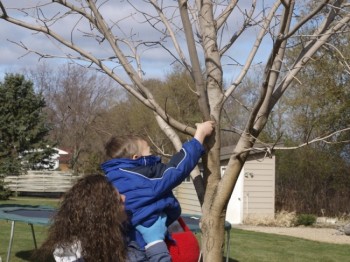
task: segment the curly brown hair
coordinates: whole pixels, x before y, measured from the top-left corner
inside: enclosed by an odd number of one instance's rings
[[[103,175],[89,175],[78,180],[75,184],[64,196],[60,206],[57,212],[53,218],[53,223],[49,230],[47,239],[36,253],[37,259],[45,261],[51,256],[55,248],[60,247],[69,250],[70,246],[80,240],[82,252],[82,256],[86,262],[95,261],[126,261],[127,251],[125,236],[125,231],[126,215],[123,202],[119,193],[106,179]]]

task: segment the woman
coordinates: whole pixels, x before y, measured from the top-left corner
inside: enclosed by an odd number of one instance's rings
[[[38,259],[45,261],[53,254],[56,261],[68,262],[69,261],[100,261],[104,262],[115,261],[132,261],[134,249],[132,244],[127,243],[125,228],[126,228],[127,217],[124,208],[124,199],[106,179],[103,175],[91,175],[79,179],[76,183],[64,196],[59,209],[55,215],[51,226],[48,233],[48,237],[36,254]],[[147,258],[141,261],[170,261],[170,257],[166,247],[163,241],[166,230],[165,219],[159,219],[156,223],[142,233],[146,239],[150,239],[149,247],[146,251]]]

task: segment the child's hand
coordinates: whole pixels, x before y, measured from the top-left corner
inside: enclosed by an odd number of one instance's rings
[[[214,129],[215,122],[213,121],[208,121],[201,123],[197,123],[196,125],[197,129],[195,134],[194,137],[195,138],[201,143],[203,144],[205,137],[210,135]]]
[[[158,219],[153,225],[149,227],[145,227],[141,225],[136,226],[137,231],[141,233],[143,238],[147,244],[159,240],[164,240],[165,236],[167,232],[166,221],[167,218],[165,214],[162,214]]]

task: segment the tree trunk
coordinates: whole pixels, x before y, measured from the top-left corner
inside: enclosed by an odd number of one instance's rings
[[[206,196],[202,210],[201,228],[202,232],[202,249],[203,261],[221,261],[224,253],[225,235],[225,220],[228,203],[241,171],[250,151],[244,152],[244,150],[252,147],[254,143],[251,137],[246,132],[240,139],[226,167],[225,173],[221,178],[220,167],[220,157],[219,143],[216,142],[209,153],[208,166],[212,171],[209,178],[207,187]],[[220,179],[217,183],[213,183],[213,179]],[[220,135],[216,135],[216,139],[218,139]],[[242,152],[239,154],[236,152]]]
[[[225,230],[223,226],[225,219],[225,214],[223,214],[227,212],[222,212],[222,215],[218,216],[215,212],[211,212],[211,210],[203,210],[203,215],[200,223],[201,229],[203,233],[202,236],[202,255],[204,261],[222,261],[224,247],[225,241]]]

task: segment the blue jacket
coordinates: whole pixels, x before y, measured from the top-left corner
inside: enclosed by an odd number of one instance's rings
[[[140,234],[133,228],[140,224],[147,227],[151,226],[158,218],[161,213],[167,214],[167,225],[169,225],[177,219],[181,213],[181,207],[171,191],[182,182],[190,173],[197,164],[204,151],[202,144],[194,138],[183,144],[183,148],[171,158],[167,164],[161,163],[161,159],[156,156],[148,156],[135,159],[117,158],[109,160],[102,164],[102,168],[108,179],[118,190],[122,194],[126,196],[125,207],[126,211],[130,217],[132,230],[129,236],[131,240],[135,240],[143,248],[145,244]]]

